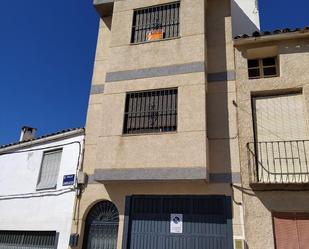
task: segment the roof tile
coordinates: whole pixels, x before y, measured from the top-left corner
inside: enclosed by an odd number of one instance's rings
[[[276,35],[285,33],[302,32],[308,32],[309,30],[309,26],[307,26],[303,28],[297,28],[293,29],[289,28],[280,29],[276,29],[272,31],[255,31],[251,34],[244,34],[238,35],[233,39],[243,39],[255,37],[267,36],[272,35]]]
[[[2,145],[0,145],[0,149],[6,148],[12,146],[21,144],[26,143],[32,141],[34,141],[49,137],[65,133],[81,129],[85,130],[83,129],[85,128],[68,128],[70,129],[66,129],[62,130],[52,133],[40,136],[41,137],[37,137],[29,140],[16,142],[15,143],[11,143]]]

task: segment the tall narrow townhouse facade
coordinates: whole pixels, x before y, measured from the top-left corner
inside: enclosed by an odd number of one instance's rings
[[[20,141],[15,143],[0,146],[0,249],[39,249],[67,249],[69,245],[72,226],[72,220],[74,219],[76,198],[79,192],[77,178],[78,173],[81,169],[83,147],[84,141],[84,129],[70,129],[34,138],[35,129],[28,127],[23,127]]]
[[[217,248],[227,249],[243,247],[244,236],[242,214],[242,194],[234,191],[230,184],[240,185],[240,175],[236,118],[236,109],[232,101],[236,99],[232,26],[232,6],[230,0],[183,0],[179,1],[161,0],[129,0],[115,1],[97,0],[93,2],[101,17],[95,63],[87,118],[84,165],[83,170],[88,176],[88,182],[77,205],[77,218],[73,223],[72,233],[80,235],[78,243],[72,247],[81,249],[104,248],[118,249]],[[259,25],[254,18],[246,15],[247,31]],[[254,8],[254,0],[250,6],[242,6],[242,10]]]
[[[309,90],[308,86],[309,78],[308,66],[309,62],[309,30],[307,28],[292,30],[288,29],[262,33],[256,32],[251,36],[245,35],[236,37],[235,44],[236,78],[237,99],[236,104],[238,112],[239,138],[242,183],[242,188],[238,189],[243,193],[246,240],[249,249],[255,249],[265,248],[272,249],[296,248],[303,249],[308,248],[309,236],[309,167],[308,163],[309,153],[308,131]]]

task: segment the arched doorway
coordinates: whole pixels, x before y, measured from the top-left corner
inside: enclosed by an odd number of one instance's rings
[[[119,219],[119,215],[118,211],[116,207],[112,202],[108,201],[101,201],[91,208],[86,219],[85,232],[84,240],[83,245],[83,249],[116,249],[117,244],[117,240]]]

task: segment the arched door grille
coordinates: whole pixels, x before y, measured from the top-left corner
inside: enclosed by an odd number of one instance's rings
[[[117,241],[118,230],[119,218],[119,214],[117,209],[114,204],[108,201],[103,201],[96,204],[90,211],[86,219],[85,236],[83,249],[116,249]]]

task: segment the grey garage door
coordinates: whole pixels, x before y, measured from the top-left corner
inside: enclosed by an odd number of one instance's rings
[[[221,196],[134,196],[130,198],[130,204],[126,206],[126,213],[129,223],[127,226],[127,241],[124,241],[124,248],[129,249],[233,249],[232,240],[231,209],[231,201],[229,197]],[[129,212],[128,206],[131,208]]]

